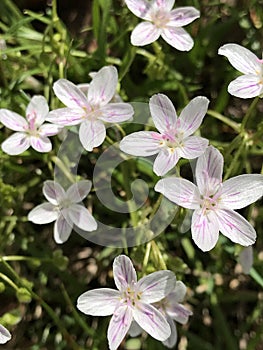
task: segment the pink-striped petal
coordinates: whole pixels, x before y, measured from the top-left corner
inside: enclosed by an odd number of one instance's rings
[[[50,203],[43,203],[34,208],[29,212],[28,216],[28,220],[36,224],[45,224],[50,223],[54,221],[58,218],[58,208],[52,204]]]
[[[186,25],[192,22],[196,19],[200,17],[200,11],[199,11],[195,8],[190,6],[187,6],[183,7],[179,7],[171,11],[170,16],[170,20],[168,23],[169,26],[181,27]]]
[[[20,131],[22,132],[28,129],[28,123],[25,118],[16,113],[6,109],[0,109],[0,120],[3,125],[12,130],[16,131]]]
[[[206,139],[198,136],[190,136],[183,140],[183,146],[179,148],[179,153],[180,157],[187,159],[193,159],[198,157],[202,155],[205,151],[209,143],[210,142]]]
[[[38,132],[41,136],[45,136],[47,137],[57,135],[63,128],[63,126],[54,124],[50,124],[46,123],[42,125],[41,125],[39,129],[38,128]]]
[[[175,322],[173,321],[171,317],[167,316],[166,318],[171,330],[171,334],[170,337],[163,342],[163,345],[169,348],[173,348],[176,344],[178,336],[177,335],[177,331]]]
[[[261,70],[262,64],[256,55],[249,50],[237,44],[226,44],[219,48],[218,53],[220,55],[227,57],[232,66],[236,69],[244,74],[260,74]]]
[[[155,339],[162,341],[166,340],[171,334],[171,330],[169,325],[166,319],[161,312],[151,305],[141,302],[136,302],[136,306],[133,310],[133,315],[134,319],[139,325],[142,328]]]
[[[127,289],[129,285],[130,286],[137,282],[137,277],[136,272],[131,261],[128,257],[124,255],[120,255],[114,259],[113,266],[113,270],[114,280],[117,287],[120,291]]]
[[[161,35],[164,40],[170,45],[178,50],[183,51],[190,51],[192,48],[194,44],[193,40],[189,34],[182,28],[172,28],[168,26],[166,26],[162,31]]]
[[[44,183],[43,188],[43,193],[47,200],[54,205],[59,205],[59,204],[65,197],[65,192],[61,185],[58,183],[54,181],[50,180],[46,180]]]
[[[263,92],[263,84],[261,79],[260,76],[254,75],[250,74],[252,75],[244,75],[237,78],[229,84],[228,88],[228,92],[232,95],[241,98],[252,98],[261,95]]]
[[[159,152],[159,148],[161,136],[159,133],[147,131],[139,131],[141,132],[136,132],[124,137],[121,141],[120,144],[120,150],[131,155],[138,156],[150,156],[155,154]]]
[[[203,154],[198,158],[196,166],[196,179],[197,185],[201,194],[208,196],[215,194],[222,182],[223,164],[224,162],[222,154],[218,150],[212,146],[208,146]]]
[[[72,203],[78,203],[80,202],[87,196],[91,189],[92,183],[90,180],[82,180],[73,184],[67,189],[66,194],[67,198],[69,198],[70,199]]]
[[[143,19],[148,20],[152,19],[151,18],[149,12],[150,7],[150,3],[148,1],[144,0],[125,0],[125,2],[130,11],[136,16]]]
[[[177,163],[179,159],[179,153],[177,149],[161,149],[154,162],[153,169],[153,170],[158,176],[162,176],[166,174],[169,171],[174,168]]]
[[[49,111],[49,107],[47,102],[45,98],[43,96],[37,95],[33,96],[30,102],[27,107],[26,112],[26,116],[29,123],[32,119],[36,128],[37,127],[43,124],[47,115]]]
[[[190,101],[187,106],[183,109],[177,122],[177,129],[183,132],[184,133],[184,137],[186,137],[192,134],[199,128],[203,121],[203,119],[207,111],[209,103],[209,101],[206,97],[202,96],[198,96]]]
[[[168,300],[168,305],[166,308],[167,311],[167,307],[169,311],[169,305],[171,305],[174,303],[178,303],[183,302],[184,299],[187,291],[187,289],[184,283],[180,281],[176,281],[176,284],[174,289],[166,298],[167,302]]]
[[[79,109],[86,108],[88,111],[90,108],[87,99],[83,92],[74,84],[70,81],[65,79],[60,79],[54,83],[53,88],[56,95],[63,104],[70,108],[75,109]]]
[[[170,129],[174,129],[176,126],[177,116],[176,111],[171,101],[166,95],[162,94],[155,94],[150,98],[149,105],[150,110],[152,118],[157,129],[162,133],[164,133]]]
[[[113,66],[107,66],[100,69],[91,81],[88,92],[88,100],[90,105],[98,107],[99,106],[103,106],[107,104],[113,97],[116,91],[118,80],[118,74],[117,69]]]
[[[192,218],[192,222],[191,227],[192,237],[196,245],[203,251],[209,251],[214,248],[218,240],[219,234],[219,226],[216,215],[211,211],[204,212],[204,209],[198,209],[194,211]]]
[[[101,289],[96,289],[88,291],[80,295],[77,300],[77,308],[85,314],[95,316],[104,316],[113,315],[114,311],[119,303],[120,297],[120,293],[116,290],[108,288],[99,288]]]
[[[168,306],[166,309],[167,314],[174,320],[182,324],[186,324],[188,322],[189,316],[193,315],[192,314],[192,312],[186,308],[186,307],[181,304],[177,303],[174,302],[173,305]]]
[[[67,126],[77,125],[84,121],[86,117],[86,112],[82,109],[78,108],[78,109],[65,108],[61,108],[50,112],[45,120],[58,125]]]
[[[93,231],[97,229],[97,223],[96,221],[88,210],[88,209],[83,206],[79,204],[74,204],[70,206],[68,213],[70,220],[78,227],[83,230],[88,232]]]
[[[239,214],[232,210],[221,209],[223,210],[217,210],[216,213],[218,220],[220,233],[221,232],[232,241],[239,244],[244,246],[248,246],[254,244],[256,240],[256,232],[250,223]]]
[[[11,339],[11,335],[10,333],[4,326],[0,325],[0,344],[4,344],[10,340]]]
[[[98,120],[87,120],[80,125],[79,135],[80,141],[83,147],[88,151],[92,151],[94,147],[96,147],[100,146],[103,142],[106,136],[106,130],[104,125],[102,121]]]
[[[160,271],[156,271],[144,277],[139,280],[136,286],[136,290],[141,293],[141,301],[147,303],[152,303],[157,302],[164,298],[175,288],[176,280],[175,276],[173,272],[168,270],[164,270]]]
[[[103,114],[98,118],[101,120],[105,122],[114,123],[130,120],[134,113],[133,107],[128,103],[110,103],[100,108],[100,112]]]
[[[133,30],[131,34],[131,44],[135,46],[143,46],[152,43],[158,39],[161,33],[161,29],[157,27],[153,24],[150,22],[142,22],[137,25]]]
[[[218,204],[220,208],[236,209],[240,209],[245,207],[256,201],[263,196],[263,175],[259,174],[243,174],[245,175],[240,175],[227,180],[223,184],[219,202]]]
[[[39,152],[44,153],[48,152],[52,150],[52,146],[51,142],[47,137],[39,136],[40,137],[31,136],[30,139],[30,141],[32,148]]]
[[[54,239],[57,244],[61,244],[67,241],[71,233],[73,227],[73,223],[71,222],[67,216],[67,213],[65,209],[63,210],[62,210],[55,223],[54,228]]]
[[[162,10],[166,12],[168,12],[173,8],[175,1],[176,0],[153,0],[152,3],[152,7],[159,11]]]
[[[8,154],[11,155],[17,155],[22,153],[27,150],[30,146],[30,140],[27,134],[20,132],[16,132],[5,140],[2,144],[1,146],[3,151]]]
[[[114,312],[114,313],[110,321],[107,334],[109,345],[109,349],[111,350],[115,350],[118,348],[128,331],[132,322],[133,316],[132,309],[125,304],[121,304],[121,302],[119,305]]]
[[[198,209],[200,206],[200,194],[196,185],[186,179],[174,177],[167,177],[167,178],[159,180],[155,186],[154,190],[161,193],[168,199],[176,204],[188,209]]]

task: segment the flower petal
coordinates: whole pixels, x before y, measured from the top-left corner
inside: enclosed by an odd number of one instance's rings
[[[202,96],[198,96],[190,101],[187,106],[183,109],[177,122],[177,129],[178,129],[184,133],[184,137],[186,137],[194,133],[200,126],[207,111],[209,103],[209,101],[206,97]]]
[[[174,289],[176,282],[176,278],[173,272],[168,270],[160,270],[162,271],[157,271],[150,274],[144,277],[139,280],[136,286],[136,290],[141,293],[141,302],[152,303],[159,301],[165,297]]]
[[[176,0],[154,0],[153,2],[153,6],[158,10],[164,10],[168,12],[173,8],[175,1]]]
[[[65,192],[61,185],[60,184],[56,182],[51,180],[48,180],[44,182],[43,189],[43,193],[47,200],[51,203],[55,205],[58,205],[61,200],[65,198]]]
[[[30,139],[30,141],[32,148],[39,152],[43,153],[48,152],[52,150],[52,145],[50,140],[46,137],[38,136],[40,137],[31,136]]]
[[[166,148],[162,149],[161,150],[154,161],[153,170],[158,176],[162,176],[164,175],[173,168],[174,168],[177,163],[179,159],[179,154],[177,150],[178,149],[164,149]]]
[[[226,44],[219,48],[218,53],[220,55],[227,57],[231,65],[236,69],[241,72],[245,74],[259,74],[261,71],[261,65],[262,65],[256,55],[249,50],[237,44]]]
[[[78,227],[83,230],[88,232],[93,231],[97,229],[97,223],[96,221],[87,208],[86,208],[82,205],[78,204],[74,204],[70,206],[68,213],[70,220]]]
[[[173,28],[166,26],[163,30],[161,34],[162,38],[170,45],[178,50],[183,51],[189,51],[193,48],[194,42],[190,35],[182,28]]]
[[[136,16],[140,18],[150,20],[151,18],[149,12],[150,7],[150,3],[148,1],[144,0],[125,0],[125,2],[130,11]]]
[[[30,146],[30,141],[28,136],[24,133],[20,132],[16,132],[5,140],[2,144],[1,146],[3,151],[8,154],[11,155],[17,155],[22,153],[27,150]]]
[[[161,33],[161,29],[156,27],[155,25],[150,22],[142,22],[137,25],[133,30],[131,34],[131,44],[135,46],[143,46],[152,43],[158,39]]]
[[[184,26],[192,22],[196,19],[200,17],[200,11],[199,11],[195,8],[190,6],[186,6],[184,7],[179,7],[171,11],[170,16],[170,20],[168,24],[169,26],[173,26],[180,27]]]
[[[82,201],[87,196],[91,189],[92,183],[90,180],[82,180],[73,184],[67,189],[66,194],[67,198],[69,198],[70,199],[72,203],[78,203]]]
[[[67,126],[77,125],[84,121],[86,115],[84,110],[79,108],[78,109],[64,108],[60,108],[55,110],[54,110],[49,113],[46,119],[45,120],[58,125]]]
[[[53,204],[49,203],[44,203],[37,206],[30,211],[28,215],[28,220],[36,224],[45,224],[50,223],[54,221],[58,218],[58,210]]]
[[[109,345],[110,350],[115,350],[117,349],[127,333],[129,329],[132,322],[133,316],[131,308],[129,307],[125,304],[119,304],[119,305],[114,312],[114,313],[110,321],[107,334]]]
[[[66,214],[66,210],[62,210],[61,213],[55,223],[54,228],[54,239],[57,244],[61,244],[67,241],[71,233],[73,227],[73,223],[71,223]]]
[[[34,122],[34,125],[38,127],[39,126],[43,124],[47,115],[49,111],[49,107],[45,97],[38,95],[34,96],[33,96],[30,102],[27,107],[26,112],[26,116],[28,121],[32,120],[33,118]]]
[[[89,103],[93,106],[102,106],[107,104],[113,97],[116,91],[118,80],[118,74],[117,69],[113,66],[105,66],[99,70],[92,80],[89,87],[88,94],[88,99]]]
[[[171,334],[170,337],[163,342],[164,346],[168,347],[169,348],[173,348],[176,344],[178,336],[177,335],[177,331],[175,322],[173,321],[171,317],[167,316],[166,317],[166,318],[171,330]]]
[[[136,272],[131,261],[128,257],[124,255],[120,255],[115,258],[113,264],[113,272],[114,280],[116,285],[119,290],[123,290],[127,289],[128,286],[133,284],[137,282],[137,277]]]
[[[190,315],[191,317],[192,313],[192,312],[182,305],[174,302],[169,308],[166,308],[166,311],[169,316],[174,320],[182,324],[186,324],[188,321]]]
[[[16,113],[6,109],[0,109],[0,120],[3,125],[12,130],[17,131],[24,131],[28,129],[28,124],[25,118]]]
[[[184,283],[180,281],[176,281],[176,285],[175,286],[174,291],[171,292],[166,298],[167,302],[168,300],[168,305],[171,304],[175,303],[174,302],[178,303],[183,301],[185,297],[187,290],[187,289]]]
[[[54,83],[53,88],[56,95],[63,104],[70,108],[75,109],[80,109],[85,108],[90,109],[87,99],[84,93],[74,84],[70,81],[66,79],[60,79]]]
[[[224,210],[216,210],[216,214],[218,218],[219,228],[220,232],[234,242],[244,246],[248,246],[254,244],[256,240],[256,231],[248,221],[243,217],[239,214],[232,210],[228,210],[222,209]]]
[[[159,152],[159,147],[161,135],[155,132],[147,131],[141,131],[139,132],[135,132],[129,135],[124,137],[121,141],[119,146],[120,146],[121,151],[135,156],[150,156],[155,154]]]
[[[44,123],[46,124],[41,125],[39,129],[38,128],[38,133],[42,136],[47,136],[45,137],[57,135],[63,128],[63,126],[54,124]]]
[[[10,333],[4,326],[0,325],[0,344],[4,344],[11,339],[11,335]]]
[[[204,215],[203,209],[198,209],[194,211],[192,218],[192,222],[191,227],[192,237],[196,245],[204,252],[213,249],[216,244],[218,240],[219,234],[219,226],[217,221],[217,217],[215,215],[212,211],[208,212]]]
[[[219,203],[220,208],[236,209],[240,209],[245,207],[256,201],[263,196],[263,175],[259,174],[244,174],[232,178],[225,181],[222,186],[222,190]]]
[[[155,186],[154,190],[161,193],[168,199],[176,204],[188,209],[196,209],[200,207],[200,194],[196,185],[186,179],[174,177],[167,177],[167,178],[159,180]]]
[[[176,111],[171,101],[166,95],[162,94],[155,94],[150,98],[149,105],[150,110],[154,123],[156,127],[161,133],[165,133],[166,131],[175,127],[176,126],[177,116]]]
[[[98,120],[87,120],[80,125],[79,135],[80,141],[83,147],[88,151],[92,151],[94,147],[96,147],[100,146],[103,142],[106,136],[106,130],[104,125],[102,121]]]
[[[101,289],[96,289],[88,291],[80,295],[77,300],[77,308],[85,314],[95,316],[105,316],[112,315],[117,306],[119,302],[120,297],[120,293],[116,290],[108,288],[99,288]]]
[[[263,84],[260,78],[260,76],[254,75],[242,75],[230,83],[228,87],[228,92],[232,95],[241,98],[252,98],[261,95],[263,90]]]
[[[222,154],[218,150],[212,146],[208,146],[203,154],[199,157],[197,161],[195,174],[197,185],[201,194],[208,196],[213,195],[218,189],[222,182],[223,164],[224,162]]]
[[[198,157],[202,155],[205,151],[209,143],[210,142],[206,139],[198,136],[190,136],[183,140],[183,145],[179,150],[180,157],[182,157],[186,159],[193,159]]]
[[[133,316],[135,320],[139,325],[142,328],[155,339],[162,341],[166,340],[171,334],[171,330],[169,325],[166,319],[159,310],[158,310],[152,305],[141,302],[136,302],[136,306],[133,310]]]
[[[134,112],[133,107],[128,103],[110,103],[100,108],[100,112],[103,114],[98,118],[101,120],[105,122],[114,123],[126,121],[130,119],[133,116]]]

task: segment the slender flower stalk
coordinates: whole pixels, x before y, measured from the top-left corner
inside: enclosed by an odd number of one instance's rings
[[[113,265],[113,270],[114,280],[118,290],[106,288],[97,289],[88,291],[79,296],[77,303],[77,308],[84,313],[88,315],[101,316],[113,315],[110,322],[107,335],[110,350],[116,350],[119,346],[130,328],[132,321],[135,320],[139,325],[144,330],[157,340],[164,341],[169,338],[171,334],[171,330],[165,316],[155,307],[151,304],[159,301],[166,297],[175,288],[176,279],[172,271],[166,270],[158,271],[144,277],[138,281],[135,270],[130,259],[126,255],[121,255],[115,258]]]
[[[198,158],[196,166],[196,172],[195,174],[197,185],[185,179],[173,177],[166,178],[159,181],[155,186],[155,190],[162,193],[166,197],[173,202],[185,208],[194,210],[191,225],[192,237],[197,246],[204,251],[210,251],[215,245],[219,236],[219,231],[231,240],[244,246],[252,245],[256,239],[256,233],[251,224],[233,209],[240,209],[245,207],[259,199],[263,194],[263,175],[259,174],[245,174],[234,177],[222,182],[223,164],[223,156],[218,150],[211,146],[209,146],[204,154]]]
[[[131,44],[137,46],[143,46],[154,42],[161,36],[169,45],[181,51],[187,51],[191,50],[194,44],[193,40],[191,37],[182,27],[192,22],[196,19],[200,17],[200,12],[195,8],[190,6],[177,8],[172,10],[175,0],[155,0],[151,1],[143,0],[125,0],[126,5],[133,14],[144,20],[144,21],[136,26],[132,32],[131,37]]]

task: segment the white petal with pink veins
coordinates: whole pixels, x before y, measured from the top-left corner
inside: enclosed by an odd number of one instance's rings
[[[65,79],[59,79],[59,80],[55,82],[53,88],[56,95],[67,107],[75,109],[82,108],[80,109],[85,108],[89,109],[88,102],[86,97],[82,91],[74,84],[70,81]]]
[[[161,133],[165,133],[166,131],[170,129],[174,129],[176,125],[177,117],[176,111],[171,101],[166,95],[162,94],[154,94],[150,99],[149,105],[152,118],[156,127]]]
[[[179,7],[171,11],[170,18],[170,22],[169,20],[168,25],[177,27],[181,27],[186,25],[192,22],[196,19],[200,17],[200,13],[196,8],[188,6],[184,7]]]
[[[78,227],[83,230],[88,232],[93,231],[97,229],[97,223],[87,208],[86,208],[82,205],[78,204],[74,204],[72,205],[71,205],[68,211],[68,214],[71,221]]]
[[[156,27],[155,25],[150,22],[142,22],[137,25],[133,30],[131,34],[131,41],[132,45],[137,46],[143,46],[152,43],[158,39],[161,33],[161,29]]]
[[[52,150],[52,144],[50,140],[46,137],[40,136],[38,137],[32,136],[30,137],[30,141],[32,148],[33,148],[37,151],[43,153],[44,153],[48,152]]]
[[[104,125],[102,121],[98,120],[87,120],[80,125],[79,136],[82,146],[88,151],[92,151],[94,147],[96,147],[100,146],[103,142],[106,136],[106,130]]]
[[[127,6],[132,13],[138,17],[143,19],[150,20],[151,18],[149,14],[150,4],[148,1],[144,0],[125,0],[125,2]]]
[[[159,152],[159,148],[161,136],[159,133],[148,131],[139,131],[126,136],[121,140],[120,144],[120,148],[123,152],[136,156],[150,156],[155,154]]]
[[[129,120],[133,116],[134,112],[133,108],[130,104],[126,103],[110,103],[100,108],[101,116],[99,116],[99,119],[105,122],[114,123],[121,122]]]
[[[132,285],[137,282],[137,277],[136,272],[131,261],[128,257],[124,255],[120,255],[114,259],[113,268],[113,272],[114,280],[116,285],[119,290],[125,290],[130,285]]]
[[[73,184],[67,189],[66,194],[67,198],[71,200],[72,203],[76,203],[80,202],[87,196],[91,189],[92,183],[90,180],[82,180]]]
[[[85,110],[80,108],[73,109],[71,108],[60,108],[50,112],[47,116],[46,121],[48,121],[52,123],[64,126],[68,126],[77,125],[84,121],[87,115]]]
[[[261,95],[263,91],[263,85],[262,80],[260,76],[249,74],[251,75],[244,75],[237,78],[229,84],[228,88],[228,92],[232,95],[241,98],[252,98]]]
[[[177,163],[179,159],[179,153],[177,149],[172,149],[171,151],[165,148],[162,148],[154,161],[153,170],[158,176],[162,176],[166,174],[169,171],[174,168]]]
[[[28,129],[28,123],[25,118],[14,112],[10,111],[6,109],[0,109],[0,122],[8,128],[15,131],[20,131],[22,132]]]
[[[24,133],[20,132],[16,132],[5,140],[2,144],[1,146],[3,151],[6,153],[10,155],[17,155],[22,153],[27,150],[30,146],[30,140],[28,135]]]
[[[161,34],[162,38],[170,45],[178,50],[183,51],[189,51],[193,48],[194,42],[190,35],[182,28],[174,28],[167,26],[163,29],[163,30]]]
[[[30,211],[28,215],[28,220],[36,224],[45,224],[50,223],[54,221],[58,218],[59,212],[58,214],[58,210],[53,204],[49,203],[44,203],[37,206]]]
[[[44,182],[43,189],[43,193],[47,200],[51,203],[55,205],[58,205],[60,201],[64,199],[65,197],[65,192],[61,185],[60,184],[56,182],[51,180],[48,180]]]
[[[54,239],[56,243],[61,244],[67,241],[71,233],[73,227],[73,223],[67,218],[66,220],[65,216],[61,212],[56,221],[54,227]]]
[[[183,146],[179,148],[178,152],[179,152],[180,157],[187,159],[193,159],[198,157],[202,155],[205,151],[207,147],[209,142],[207,139],[199,137],[200,136],[190,136],[183,140]]]
[[[26,116],[28,120],[28,121],[33,120],[34,120],[34,125],[37,127],[43,124],[47,115],[49,111],[49,107],[47,102],[45,98],[43,96],[35,95],[37,96],[33,96],[30,102],[27,107],[26,112]]]
[[[59,133],[63,128],[63,126],[59,125],[52,124],[46,123],[42,125],[41,125],[39,129],[38,128],[38,133],[42,136],[47,136],[45,137],[52,136],[53,136]]]

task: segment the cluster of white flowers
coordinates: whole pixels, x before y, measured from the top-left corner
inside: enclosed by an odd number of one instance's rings
[[[177,205],[193,210],[191,229],[193,240],[202,251],[209,251],[215,246],[220,232],[234,242],[249,247],[256,241],[256,232],[250,223],[234,210],[247,206],[260,198],[263,193],[263,175],[257,174],[240,175],[222,182],[223,164],[223,156],[217,149],[210,145],[208,140],[194,134],[201,125],[208,108],[209,100],[203,96],[197,96],[183,109],[179,117],[170,99],[163,94],[156,94],[150,98],[149,107],[157,131],[141,131],[133,133],[123,138],[119,146],[123,152],[136,156],[148,156],[157,155],[152,170],[159,176],[163,176],[175,167],[180,158],[197,159],[195,175],[196,185],[185,179],[173,176],[162,179],[157,182],[155,189]],[[119,98],[114,102],[118,80],[117,68],[107,65],[93,75],[90,85],[78,86],[65,79],[58,80],[54,85],[54,93],[66,107],[50,111],[47,102],[43,96],[33,96],[26,110],[26,118],[6,109],[0,109],[0,120],[3,125],[16,132],[2,143],[2,150],[11,155],[19,155],[31,147],[39,152],[49,152],[53,147],[48,137],[56,135],[65,127],[79,125],[79,139],[84,149],[91,151],[102,144],[106,136],[105,123],[117,123],[131,120],[134,113],[133,107]],[[114,259],[113,268],[114,279],[118,290],[105,288],[86,292],[78,298],[77,308],[88,315],[101,316],[112,315],[108,330],[109,346],[111,350],[117,349],[127,333],[133,336],[140,334],[143,330],[169,347],[174,347],[177,337],[174,320],[184,324],[192,313],[180,304],[186,293],[186,288],[182,282],[177,282],[173,272],[166,270],[155,272],[138,280],[130,258],[122,255]],[[131,35],[131,44],[138,46],[147,45],[161,37],[169,44],[178,50],[189,51],[193,46],[193,40],[182,27],[192,22],[200,16],[199,11],[192,7],[173,8],[174,0],[126,0],[127,7],[144,21],[136,26]],[[57,243],[64,243],[69,237],[74,225],[85,231],[93,231],[97,229],[97,223],[88,210],[80,203],[89,193],[92,185],[90,180],[82,180],[69,187],[66,191],[56,181],[46,181],[43,186],[43,193],[48,201],[31,210],[27,219],[37,224],[46,224],[54,221],[54,238]],[[227,44],[219,48],[218,53],[227,57],[232,65],[243,74],[229,84],[228,90],[230,94],[242,98],[261,96],[263,92],[263,60],[258,58],[246,48],[236,44]],[[0,325],[0,343],[6,343],[12,336],[4,327]]]

